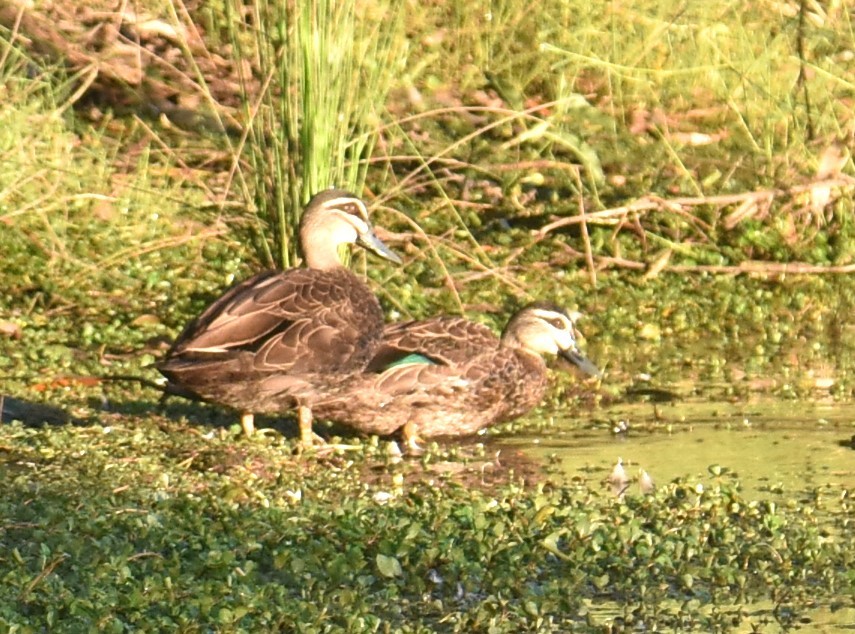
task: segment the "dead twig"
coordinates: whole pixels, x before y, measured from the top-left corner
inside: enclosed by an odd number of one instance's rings
[[[776,276],[791,275],[844,274],[855,273],[855,263],[843,265],[818,265],[802,262],[773,262],[754,260],[747,260],[735,265],[668,265],[663,253],[652,262],[648,263],[618,257],[596,256],[597,269],[618,268],[649,272],[653,271],[655,275],[662,272],[683,273],[707,273],[729,275],[772,275]],[[573,259],[585,259],[585,254],[563,243],[557,243]]]
[[[855,272],[855,264],[841,265],[817,265],[800,262],[788,262],[784,263],[750,260],[732,266],[720,265],[676,265],[668,267],[667,271],[676,272],[702,272],[722,274],[734,274],[785,275],[846,274]]]
[[[776,198],[796,196],[813,191],[817,188],[833,188],[846,189],[855,187],[855,178],[843,175],[835,178],[815,181],[785,189],[771,189],[732,194],[705,196],[682,197],[666,199],[651,195],[643,197],[627,205],[585,214],[586,215],[560,218],[540,228],[536,233],[536,238],[541,239],[551,232],[561,228],[582,223],[604,225],[615,225],[625,222],[626,217],[635,214],[641,214],[652,211],[667,211],[675,213],[686,214],[686,208],[701,206],[710,206],[725,207],[731,205],[740,205],[741,209],[746,203],[769,204]]]
[[[609,268],[623,268],[633,270],[645,270],[648,266],[645,262],[630,260],[620,257],[615,257],[602,255],[598,255],[595,260],[597,268],[601,270]],[[585,258],[585,254],[573,248],[565,243],[558,242],[557,245],[574,259],[581,259]]]

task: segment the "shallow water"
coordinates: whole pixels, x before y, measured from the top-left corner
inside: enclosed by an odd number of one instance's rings
[[[658,484],[679,478],[705,485],[716,480],[716,473],[737,478],[746,499],[799,500],[818,504],[824,496],[836,496],[855,489],[855,403],[785,401],[765,396],[744,402],[685,400],[672,403],[621,403],[592,411],[587,422],[583,417],[557,418],[539,433],[519,433],[496,438],[494,448],[512,449],[542,464],[550,463],[568,479],[581,479],[610,489],[609,477],[616,462],[620,459],[630,481],[626,495],[641,494],[639,473],[645,469]],[[838,606],[824,603],[800,607],[797,616],[777,613],[770,601],[719,609],[743,614],[735,631],[774,633],[792,631],[824,633],[855,631],[855,609],[849,596],[841,596]],[[601,623],[620,622],[620,606],[606,599],[589,606]],[[626,431],[614,431],[625,423]]]
[[[656,481],[663,484],[679,477],[704,482],[714,477],[709,467],[717,465],[738,477],[746,496],[753,497],[770,491],[795,493],[825,485],[855,488],[855,451],[851,444],[855,429],[855,403],[782,401],[768,397],[740,403],[697,401],[682,401],[668,404],[622,403],[593,412],[594,421],[556,418],[545,431],[504,436],[496,439],[497,447],[512,447],[539,461],[552,460],[568,477],[607,478],[618,459],[622,460],[627,475],[636,480],[642,468]],[[627,431],[616,432],[624,424]]]
[[[760,631],[764,634],[784,634],[788,632],[798,632],[802,634],[839,634],[843,632],[855,632],[855,608],[847,606],[819,606],[802,611],[798,616],[781,612],[777,618],[775,608],[770,602],[760,601],[747,606],[720,606],[722,611],[741,614],[740,623],[728,631],[734,634],[755,634]],[[591,611],[598,616],[601,622],[607,622],[619,619],[618,611],[612,606],[607,603],[591,606]],[[642,625],[634,629],[640,632],[651,631]]]

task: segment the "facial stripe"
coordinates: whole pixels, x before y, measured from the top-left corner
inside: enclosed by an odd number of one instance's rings
[[[573,322],[564,314],[553,311],[538,309],[533,309],[533,314],[557,330],[567,330],[571,331],[575,328]]]
[[[331,209],[331,213],[342,218],[346,224],[356,231],[357,235],[362,236],[370,231],[370,226],[367,221],[366,221],[357,215],[344,212],[341,208]]]
[[[366,223],[369,223],[367,207],[362,200],[352,197],[339,197],[324,202],[324,207],[330,211],[339,211],[345,214],[356,217]]]

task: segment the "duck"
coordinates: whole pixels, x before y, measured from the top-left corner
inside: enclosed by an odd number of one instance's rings
[[[376,354],[383,337],[385,318],[378,300],[366,284],[343,265],[338,252],[343,245],[358,245],[386,260],[401,265],[401,259],[378,238],[369,219],[366,203],[346,190],[330,189],[314,195],[303,210],[299,227],[299,239],[306,267],[263,271],[231,287],[185,327],[156,367],[168,380],[164,391],[242,411],[241,425],[246,436],[254,434],[254,414],[282,413],[284,409],[297,410],[301,446],[313,445],[312,414],[307,397],[305,377],[331,377],[361,372]],[[277,387],[276,399],[267,398],[271,379]]]
[[[491,425],[517,418],[535,407],[542,399],[549,382],[545,356],[559,355],[588,375],[600,377],[600,370],[580,350],[577,340],[576,320],[581,316],[550,302],[534,302],[514,313],[499,338],[486,326],[458,316],[441,316],[386,325],[380,344],[364,370],[334,381],[323,380],[313,383],[312,410],[317,418],[330,420],[366,434],[390,435],[400,431],[408,448],[417,453],[421,439],[443,436],[449,437],[471,435]]]

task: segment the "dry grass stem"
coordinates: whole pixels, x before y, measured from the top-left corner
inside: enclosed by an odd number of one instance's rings
[[[589,278],[593,289],[597,287],[597,279],[592,247],[586,217],[584,194],[584,187],[578,169],[573,173],[576,181],[578,196],[579,213],[578,217],[585,250],[585,259],[589,274]]]
[[[855,178],[842,175],[834,179],[815,181],[785,189],[776,189],[760,190],[735,194],[671,198],[667,199],[652,195],[645,196],[627,205],[585,214],[584,217],[580,216],[561,218],[550,223],[537,230],[535,234],[538,240],[558,229],[582,223],[605,225],[614,225],[624,222],[627,216],[638,215],[653,211],[662,211],[684,214],[687,207],[710,206],[722,208],[731,205],[740,205],[740,210],[746,205],[770,204],[775,199],[792,197],[811,192],[818,188],[828,188],[847,191],[855,187]],[[696,217],[692,216],[692,220],[700,222]]]

